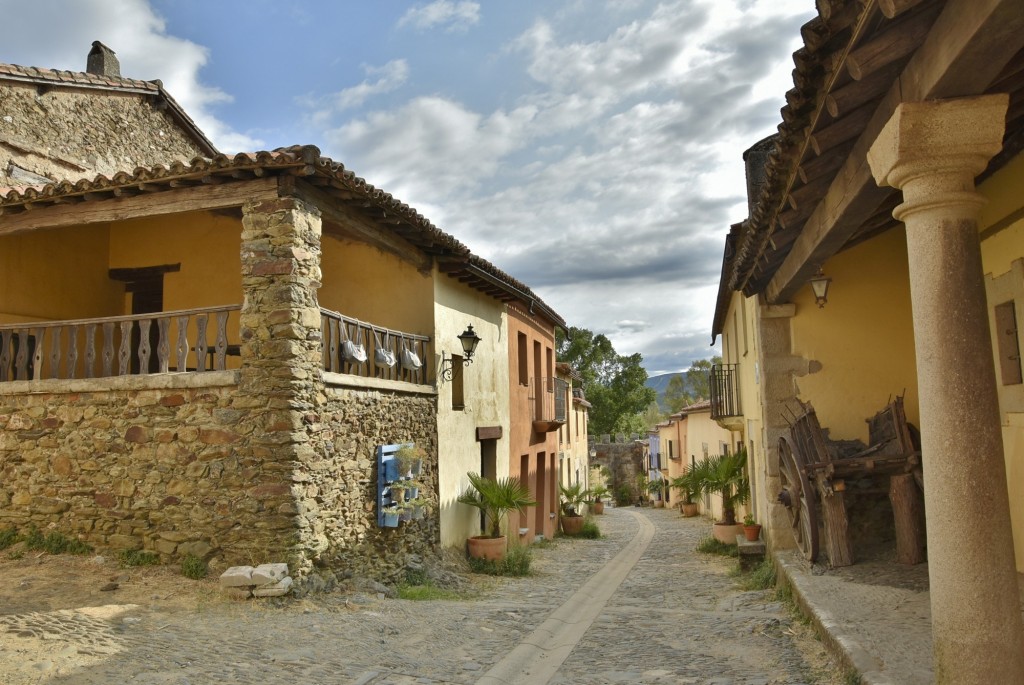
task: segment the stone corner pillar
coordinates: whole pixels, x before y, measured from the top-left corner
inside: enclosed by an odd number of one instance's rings
[[[902,189],[904,201],[892,214],[906,224],[920,405],[935,673],[936,683],[970,684],[1024,682],[1024,632],[1020,614],[996,384],[976,216],[985,199],[975,191],[974,179],[1002,147],[1008,98],[1005,94],[900,104],[867,154],[876,182]]]
[[[247,455],[259,464],[252,492],[260,492],[259,510],[267,512],[268,545],[288,554],[291,567],[301,575],[308,571],[308,562],[300,552],[309,547],[308,521],[298,514],[301,492],[293,484],[295,471],[315,458],[313,426],[318,425],[323,396],[321,318],[317,292],[321,284],[321,212],[313,205],[293,196],[247,203],[243,207],[241,254],[243,302],[240,320],[241,355],[240,383],[232,405],[245,411]]]

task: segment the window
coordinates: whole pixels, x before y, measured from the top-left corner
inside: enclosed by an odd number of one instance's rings
[[[1015,306],[1014,301],[1012,300],[995,306],[995,334],[999,359],[999,367],[1001,380],[1003,385],[1022,384],[1022,370],[1020,360],[1019,343],[1016,323]]]
[[[520,385],[529,385],[528,349],[527,336],[523,333],[518,333],[517,340],[518,361],[519,373],[519,381]]]
[[[674,444],[672,440],[668,440],[668,453],[669,459],[674,459]]]
[[[450,384],[451,388],[451,398],[453,410],[462,410],[465,408],[464,401],[464,382],[463,384],[464,374],[462,373],[463,365],[463,357],[458,355],[452,355],[452,380]]]

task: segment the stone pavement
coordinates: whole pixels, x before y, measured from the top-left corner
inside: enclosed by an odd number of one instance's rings
[[[262,683],[343,684],[476,683],[698,683],[710,685],[828,684],[842,681],[821,647],[767,591],[739,592],[729,574],[736,561],[694,553],[696,541],[709,532],[709,522],[681,518],[674,509],[609,509],[598,520],[606,537],[599,540],[562,540],[536,551],[534,577],[499,580],[480,596],[467,600],[414,602],[346,593],[277,602],[215,602],[194,612],[129,605],[43,613],[0,616],[0,684],[36,683],[80,685],[131,683],[187,685]],[[509,667],[509,654],[532,654],[537,664],[557,652],[558,663],[549,672],[526,661]]]

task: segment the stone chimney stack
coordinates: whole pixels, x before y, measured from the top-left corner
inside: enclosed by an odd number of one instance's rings
[[[88,55],[86,72],[93,74],[116,78],[121,78],[119,63],[114,51],[99,41],[92,42],[92,48]]]
[[[748,216],[752,214],[765,179],[765,168],[769,154],[772,150],[776,139],[776,135],[772,135],[760,141],[743,153],[743,159],[745,163],[748,204]]]

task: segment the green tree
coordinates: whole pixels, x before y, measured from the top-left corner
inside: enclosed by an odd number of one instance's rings
[[[665,414],[661,411],[657,402],[656,401],[649,404],[647,408],[642,415],[642,419],[645,429],[651,429],[659,423],[665,420]]]
[[[713,365],[718,365],[722,363],[722,359],[719,355],[710,359],[705,359],[694,361],[686,372],[686,382],[688,398],[688,404],[702,400],[710,399],[710,381],[709,376]]]
[[[664,401],[669,414],[677,413],[685,406],[691,403],[691,397],[687,385],[687,378],[685,374],[677,374],[671,378],[664,392]]]
[[[642,356],[638,353],[628,356],[618,355],[608,338],[602,334],[595,334],[587,329],[571,327],[567,338],[559,335],[557,343],[559,360],[569,363],[583,378],[583,386],[587,399],[591,404],[589,432],[595,435],[621,433],[640,433],[647,429],[642,413],[656,398],[656,391],[645,386],[647,374],[642,365]]]

